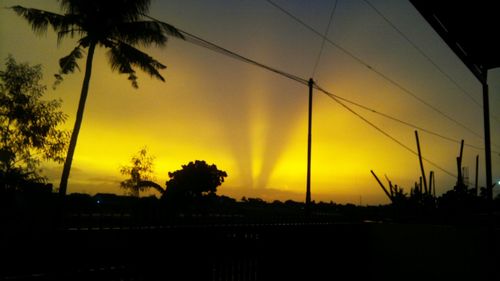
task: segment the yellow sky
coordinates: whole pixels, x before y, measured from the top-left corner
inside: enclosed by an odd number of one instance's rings
[[[134,90],[125,77],[109,70],[104,50],[97,50],[84,119],[73,163],[68,192],[106,192],[123,193],[118,182],[124,179],[119,173],[120,166],[125,165],[133,154],[145,145],[155,158],[156,180],[163,185],[168,173],[191,161],[202,159],[229,173],[227,180],[218,191],[236,198],[257,196],[270,200],[304,200],[307,142],[307,88],[280,76],[173,38],[165,49],[152,48],[144,50],[169,67],[161,73],[167,80],[163,83],[140,73],[139,90]],[[388,203],[387,199],[370,174],[371,168],[381,176],[385,174],[408,191],[420,174],[417,157],[378,132],[324,95],[316,92],[314,98],[312,172],[312,199],[340,202],[365,203]],[[151,15],[251,58],[305,78],[311,76],[321,43],[318,37],[263,1],[168,1],[153,1]],[[482,134],[482,112],[474,104],[366,5],[357,1],[340,1],[328,36],[379,70],[449,115]],[[465,138],[466,143],[483,146],[482,140],[445,119],[327,43],[314,78],[322,87],[342,96],[455,139]],[[48,98],[63,98],[63,111],[70,116],[65,127],[72,128],[83,75],[79,73],[70,76],[54,91],[50,87],[54,80],[52,74],[57,72],[57,60],[71,50],[74,42],[68,41],[57,47],[54,33],[36,38],[27,24],[6,8],[0,11],[0,58],[12,54],[17,60],[43,65]],[[478,101],[482,100],[480,85],[408,2],[402,1],[372,1],[375,5]],[[331,10],[331,1],[281,1],[277,2],[318,30],[325,30]],[[424,155],[442,167],[455,173],[459,145],[421,132],[421,144]],[[408,146],[415,150],[414,130],[366,111],[358,110],[368,119]],[[499,71],[490,71],[491,113],[500,117]],[[2,6],[20,5],[58,11],[57,2],[1,0]],[[435,170],[438,194],[453,187],[454,179],[425,162],[426,171]],[[464,165],[469,167],[472,180],[475,155],[480,154],[481,183],[484,177],[483,152],[466,147]],[[44,172],[58,186],[61,166],[47,163]],[[492,143],[500,144],[500,123],[492,119]],[[493,154],[493,180],[500,180],[500,155]],[[500,147],[493,145],[494,150],[499,151]]]

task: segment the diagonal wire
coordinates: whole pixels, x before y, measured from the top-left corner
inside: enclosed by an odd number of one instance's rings
[[[292,74],[286,72],[256,61],[238,54],[234,52],[227,49],[221,47],[205,40],[197,36],[182,30],[178,30],[186,37],[186,41],[193,43],[200,46],[205,47],[222,54],[227,55],[234,58],[244,62],[249,63],[268,70],[305,85],[307,86],[308,80]]]
[[[267,70],[283,76],[294,81],[304,85],[308,85],[308,80],[280,70],[276,69],[264,64],[245,57],[208,41],[185,31],[178,29],[184,36],[186,41],[207,48],[211,50],[244,62],[258,66]],[[342,100],[379,114],[387,118],[394,120],[421,130],[444,138],[455,142],[455,140],[411,124],[409,123],[376,111],[367,107],[340,97],[333,94],[323,89],[317,85],[314,87],[324,93],[335,101],[360,118],[378,131],[403,147],[412,153],[418,155],[416,152],[393,137],[371,122],[349,107],[339,100]],[[455,175],[429,160],[424,158],[424,160],[451,176],[456,177]],[[147,16],[151,19],[161,23],[161,21]]]
[[[318,85],[316,85],[316,89],[317,89],[325,94],[333,100],[352,113],[372,127],[382,134],[384,135],[404,148],[413,154],[419,156],[418,152],[415,151],[394,137],[389,134],[357,112],[338,99],[335,95],[322,88]],[[455,179],[457,176],[451,172],[443,168],[442,167],[426,158],[422,157],[422,159]]]
[[[325,31],[320,49],[316,60],[315,63],[311,77],[314,78],[316,73],[316,71],[320,61],[326,40],[325,38],[327,38],[327,34],[329,33],[330,27],[333,20],[333,17],[335,13],[337,6],[339,0],[335,0],[335,2],[330,15],[329,21],[325,30]]]
[[[263,68],[267,70],[275,73],[302,84],[307,85],[309,81],[305,79],[270,66],[256,61],[252,59],[248,58],[230,50],[215,44],[195,35],[177,28],[178,31],[184,36],[184,40],[196,45],[206,48],[219,53],[250,64]],[[168,24],[150,16],[144,14],[142,15],[146,17],[161,24]]]
[[[444,135],[422,127],[409,122],[379,111],[359,103],[334,94],[329,91],[329,95],[330,95],[338,99],[373,113],[404,125],[424,132],[454,143],[460,144],[462,142],[460,141]],[[477,150],[484,151],[484,148],[474,145],[465,143],[464,145]],[[492,151],[492,152],[500,154],[500,152],[496,151]],[[320,90],[317,86],[316,89]]]
[[[366,4],[372,8],[384,21],[388,24],[403,38],[416,50],[430,63],[444,76],[453,84],[465,95],[475,104],[482,109],[482,104],[479,102],[454,79],[447,73],[431,58],[414,42],[396,26],[382,13],[368,0],[363,0]],[[500,122],[497,116],[493,115],[491,116],[498,122]]]
[[[463,124],[440,110],[428,102],[421,98],[413,92],[380,71],[370,65],[363,60],[359,57],[355,55],[351,52],[337,43],[325,37],[320,33],[309,25],[277,4],[270,0],[265,0],[270,4],[284,13],[315,34],[319,36],[332,45],[359,63],[363,65],[403,92],[411,96],[418,101],[423,104],[430,108],[450,121],[461,127],[479,138],[484,138],[480,134],[469,128]]]

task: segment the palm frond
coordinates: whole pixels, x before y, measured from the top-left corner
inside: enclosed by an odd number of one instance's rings
[[[30,8],[26,8],[21,6],[14,6],[10,8],[20,16],[27,20],[35,33],[40,35],[45,34],[49,25],[55,30],[57,31],[71,23],[66,20],[64,15],[62,15],[37,9]]]
[[[80,15],[70,14],[65,14],[63,19],[64,23],[61,26],[57,32],[57,40],[58,46],[62,40],[67,37],[74,38],[75,36],[79,36],[82,37],[87,35],[87,32],[83,29],[81,25],[81,21],[82,19]]]
[[[78,65],[77,60],[82,58],[83,56],[83,51],[81,47],[81,45],[77,45],[67,56],[61,58],[59,61],[60,68],[58,73],[56,74],[55,75],[56,80],[54,84],[54,88],[61,83],[63,79],[63,75],[69,74],[74,72],[76,68],[77,69],[80,70],[79,66]]]
[[[136,76],[131,64],[125,56],[118,48],[115,43],[113,44],[107,54],[111,67],[113,71],[117,71],[121,74],[127,74],[129,75],[128,79],[131,81],[133,88],[138,88],[137,80],[137,76]]]
[[[128,74],[129,75],[128,79],[132,82],[132,87],[137,88],[137,77],[132,66],[136,66],[151,76],[163,81],[166,81],[157,70],[166,68],[166,66],[157,61],[152,57],[128,44],[121,41],[115,41],[113,45],[108,52],[108,56],[112,69],[124,74]]]
[[[79,67],[77,63],[77,60],[82,58],[83,56],[83,50],[82,50],[80,45],[78,45],[66,56],[60,59],[59,62],[60,67],[60,71],[62,74],[66,74],[73,73],[77,68],[79,71]]]

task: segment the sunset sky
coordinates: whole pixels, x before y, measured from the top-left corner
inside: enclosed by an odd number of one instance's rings
[[[125,76],[111,71],[104,49],[98,49],[94,58],[94,65],[84,118],[77,145],[67,192],[106,192],[123,194],[118,182],[125,179],[118,171],[143,146],[155,157],[156,181],[163,186],[169,173],[194,160],[204,160],[227,172],[229,177],[217,192],[239,199],[243,196],[270,200],[305,200],[308,87],[270,72],[172,37],[166,48],[141,49],[168,66],[161,74],[167,79],[165,83],[139,72],[139,89],[133,89]],[[335,94],[456,140],[464,139],[467,144],[484,147],[482,139],[440,115],[362,64],[326,42],[316,70],[315,66],[322,43],[321,38],[266,1],[202,0],[152,1],[149,15],[249,58],[306,79],[312,78],[323,88]],[[369,171],[373,170],[382,178],[386,175],[407,192],[420,175],[418,157],[379,132],[320,92],[314,91],[312,162],[312,199],[345,203],[379,204],[389,202]],[[479,134],[483,135],[482,109],[412,46],[363,0],[339,0],[327,37],[420,98]],[[61,98],[68,120],[64,127],[72,129],[84,72],[69,75],[55,91],[51,86],[58,68],[58,59],[68,54],[75,45],[76,40],[67,40],[58,46],[56,36],[51,30],[44,36],[37,37],[26,22],[9,9],[0,9],[0,59],[12,54],[17,61],[43,65],[47,99]],[[474,99],[482,104],[481,85],[408,1],[370,0],[372,4]],[[275,0],[276,3],[321,33],[325,31],[336,0]],[[420,144],[424,156],[455,175],[459,144],[420,131]],[[489,75],[492,145],[493,181],[500,181],[500,70],[491,70]],[[414,129],[359,108],[352,108],[405,145],[416,150]],[[465,146],[464,166],[469,167],[470,182],[474,182],[475,156],[480,155],[480,185],[484,186],[484,151]],[[60,12],[57,1],[0,0],[2,7],[18,5]],[[456,179],[428,163],[424,163],[426,171],[435,170],[438,195],[452,188]],[[45,162],[44,173],[57,187],[63,166]],[[82,71],[86,62],[82,59],[80,65]]]

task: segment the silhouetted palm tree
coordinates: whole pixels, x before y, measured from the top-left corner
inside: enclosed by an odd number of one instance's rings
[[[134,47],[139,45],[146,47],[152,44],[159,46],[164,46],[169,35],[183,38],[181,33],[174,27],[170,25],[142,19],[149,9],[150,0],[59,0],[60,7],[64,14],[58,14],[46,11],[18,6],[11,7],[15,12],[30,23],[34,32],[40,34],[46,33],[49,24],[58,35],[58,42],[67,37],[78,37],[77,46],[66,56],[59,60],[60,70],[56,77],[59,83],[62,79],[62,75],[71,73],[78,68],[77,60],[83,57],[83,50],[88,47],[85,73],[75,122],[61,178],[59,193],[63,196],[66,192],[68,178],[80,128],[89,87],[94,51],[97,46],[109,49],[108,58],[112,69],[127,75],[134,88],[138,88],[136,72],[133,67],[138,67],[155,78],[165,81],[158,71],[166,67],[150,56]]]

